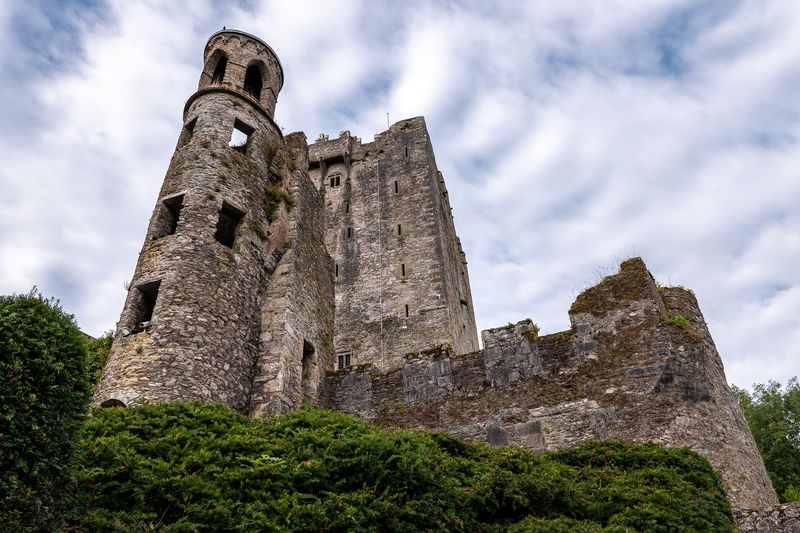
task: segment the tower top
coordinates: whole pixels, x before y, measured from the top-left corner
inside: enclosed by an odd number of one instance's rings
[[[272,48],[264,41],[260,38],[244,31],[232,29],[223,29],[212,34],[207,41],[204,50],[204,59],[207,59],[211,46],[212,41],[218,36],[224,34],[236,34],[254,40],[263,46],[273,55],[279,70],[281,85],[277,89],[279,92],[282,87],[284,78],[284,71],[278,56]]]

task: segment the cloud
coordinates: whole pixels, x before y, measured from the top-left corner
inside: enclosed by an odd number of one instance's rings
[[[312,142],[318,133],[348,130],[368,141],[391,120],[425,115],[468,259],[479,327],[488,328],[529,316],[548,333],[568,327],[566,312],[575,295],[628,255],[642,254],[658,280],[690,286],[697,293],[732,382],[743,385],[800,374],[797,346],[800,243],[798,152],[800,105],[795,95],[800,79],[800,6],[778,0],[614,2],[421,2],[250,1],[221,5],[206,1],[180,5],[164,1],[5,3],[0,6],[0,97],[8,103],[0,131],[4,162],[0,170],[0,291],[21,293],[37,283],[45,294],[58,295],[91,334],[112,328],[124,298],[123,282],[131,276],[144,231],[181,125],[183,102],[196,88],[206,38],[225,24],[264,37],[280,57],[287,75],[275,116],[286,131],[303,130]]]

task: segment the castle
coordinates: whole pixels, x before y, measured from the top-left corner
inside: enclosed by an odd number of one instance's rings
[[[580,295],[570,310],[571,330],[541,337],[530,320],[482,332],[483,350],[478,344],[466,259],[455,230],[447,193],[422,117],[397,122],[367,144],[345,132],[335,139],[322,136],[309,146],[303,133],[283,135],[272,117],[285,75],[276,54],[264,41],[241,31],[222,30],[208,39],[198,89],[184,105],[184,124],[154,210],[94,402],[101,407],[186,400],[218,401],[253,418],[294,409],[305,400],[373,420],[385,427],[431,428],[490,443],[546,450],[604,437],[694,447],[720,472],[734,508],[759,508],[778,501],[741,411],[726,383],[722,364],[693,294],[682,288],[659,288],[640,259],[627,260],[617,273]]]

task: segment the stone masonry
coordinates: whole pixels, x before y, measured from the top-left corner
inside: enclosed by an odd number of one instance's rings
[[[718,469],[743,530],[789,531],[798,518],[796,506],[780,506],[741,410],[727,385],[722,364],[693,293],[681,288],[659,288],[640,258],[624,261],[619,272],[582,293],[569,310],[571,329],[541,337],[531,320],[482,332],[483,349],[479,350],[466,259],[456,234],[445,183],[438,169],[423,117],[399,121],[367,144],[345,131],[333,140],[323,135],[310,147],[303,132],[284,135],[272,117],[284,79],[282,66],[272,49],[256,36],[225,29],[208,39],[198,89],[185,104],[183,127],[152,215],[94,403],[103,406],[126,406],[144,402],[217,401],[254,418],[295,409],[305,400],[374,421],[383,426],[431,429],[493,444],[549,451],[594,439],[614,438],[692,447]]]
[[[478,342],[465,256],[456,233],[444,181],[438,169],[424,119],[418,117],[396,123],[369,143],[363,143],[346,131],[332,141],[323,135],[309,147],[310,177],[325,194],[326,246],[333,258],[336,289],[334,344],[337,354],[351,354],[351,364],[371,364],[384,371],[402,365],[403,355],[422,346],[451,345],[458,354],[477,350]]]

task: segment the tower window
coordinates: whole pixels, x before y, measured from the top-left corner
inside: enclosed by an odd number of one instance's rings
[[[227,65],[227,56],[221,55],[217,61],[212,77],[211,83],[216,84],[222,83],[224,79],[226,69]]]
[[[160,284],[160,280],[136,286],[133,305],[134,314],[133,325],[131,329],[131,333],[137,333],[146,330],[150,325],[158,295]]]
[[[246,150],[250,137],[254,131],[252,127],[235,118],[234,125],[229,143],[230,147],[244,154]]]
[[[317,365],[317,358],[314,346],[306,340],[303,341],[303,350],[301,362],[301,387],[304,397],[309,398],[313,398],[316,392],[319,375]]]
[[[339,266],[337,262],[335,265],[335,277],[338,277],[339,275]]]
[[[352,227],[347,227],[346,232],[347,239],[352,238]]]
[[[406,158],[409,157],[409,151],[408,147],[405,147],[405,156]]]
[[[162,201],[159,211],[157,226],[153,236],[153,240],[161,238],[167,235],[173,235],[176,231],[178,222],[183,203],[184,195],[180,195],[171,197]]]
[[[193,132],[197,121],[197,117],[196,117],[184,125],[181,131],[178,142],[178,148],[181,148],[190,142],[193,136]]]
[[[394,188],[395,194],[399,194],[399,183],[400,182],[396,181],[394,183]]]
[[[345,212],[346,214],[350,212],[350,205],[349,203],[345,203]]]
[[[235,239],[237,230],[244,215],[244,213],[224,201],[222,207],[219,212],[219,218],[216,226],[215,239],[221,244],[232,249]]]
[[[401,276],[405,277],[406,275],[406,271],[405,264],[401,264]]]
[[[340,174],[334,174],[336,175],[331,175],[329,181],[330,183],[330,187],[336,187],[340,186],[340,182],[341,176]]]
[[[338,363],[338,369],[343,369],[351,366],[351,353],[342,353],[337,355]]]
[[[407,303],[405,306],[405,316],[407,319],[410,315],[409,309],[409,305]]]
[[[261,72],[258,66],[252,65],[246,71],[244,83],[244,91],[252,96],[257,100],[260,100],[263,81]]]
[[[461,298],[460,301],[461,306],[468,306],[468,305],[467,301],[463,298]]]
[[[397,234],[398,236],[402,235],[402,228],[401,224],[398,224],[397,227]]]

